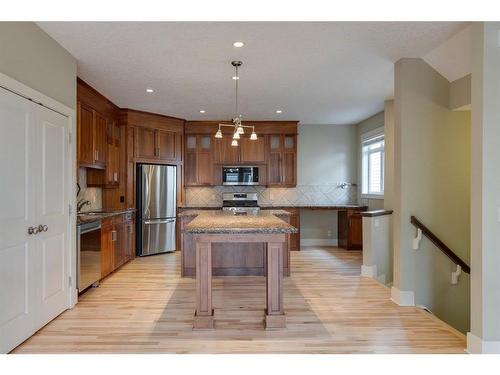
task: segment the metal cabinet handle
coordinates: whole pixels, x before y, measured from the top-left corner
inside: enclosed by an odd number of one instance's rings
[[[117,239],[116,233],[117,234],[116,230],[112,230],[111,235],[112,233],[112,240],[114,243]]]
[[[96,150],[96,160],[99,160],[99,152],[100,151]]]
[[[118,173],[116,172],[114,172],[113,178],[115,183],[116,182],[118,181]]]

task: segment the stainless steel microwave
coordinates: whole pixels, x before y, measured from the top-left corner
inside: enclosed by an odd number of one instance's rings
[[[259,167],[253,166],[224,166],[222,169],[222,175],[223,185],[232,185],[236,186],[247,185],[259,185]]]

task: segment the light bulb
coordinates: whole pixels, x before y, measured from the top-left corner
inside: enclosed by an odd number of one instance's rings
[[[244,134],[244,129],[240,124],[237,128],[236,132],[239,134]]]
[[[216,132],[215,137],[216,138],[223,138],[223,136],[221,131],[220,129]]]
[[[231,146],[238,146],[238,141],[235,139],[233,139],[231,143]]]
[[[257,140],[257,133],[256,135],[255,131],[252,131],[250,138],[250,140]]]
[[[236,131],[233,135],[233,139],[235,140],[240,139],[240,134],[237,132]]]

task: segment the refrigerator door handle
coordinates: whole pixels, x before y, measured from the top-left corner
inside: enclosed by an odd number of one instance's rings
[[[176,221],[176,219],[167,219],[163,220],[145,220],[144,223],[145,225],[160,224],[171,223]]]

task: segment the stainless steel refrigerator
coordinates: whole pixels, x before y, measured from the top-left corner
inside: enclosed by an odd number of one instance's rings
[[[172,166],[147,164],[139,164],[137,167],[137,212],[138,218],[137,222],[138,226],[137,230],[138,238],[138,255],[142,256],[175,251],[176,247],[176,167]]]

